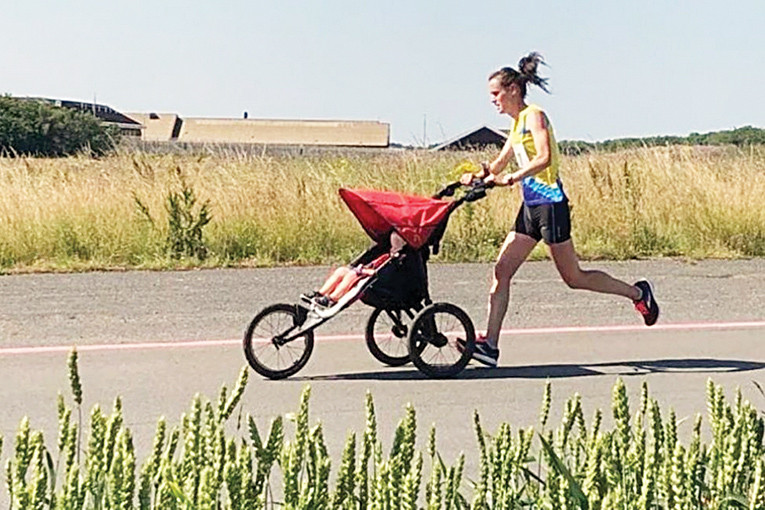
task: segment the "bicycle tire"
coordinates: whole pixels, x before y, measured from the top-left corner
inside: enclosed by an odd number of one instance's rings
[[[408,334],[409,328],[405,321],[409,322],[413,317],[409,310],[391,310],[383,308],[375,308],[368,319],[365,334],[366,343],[369,351],[379,362],[393,367],[402,366],[410,362],[410,356],[408,350]],[[379,320],[386,318],[388,323],[384,325],[384,329],[390,329],[387,333],[375,330],[380,324]],[[390,314],[395,314],[395,320]],[[396,319],[400,324],[396,324]]]
[[[455,305],[441,302],[432,304],[424,308],[415,318],[410,329],[408,340],[409,355],[413,363],[422,373],[432,378],[448,378],[453,377],[460,373],[470,361],[475,348],[475,332],[473,324],[467,313]],[[457,339],[464,340],[464,347],[459,346]],[[455,332],[454,328],[461,328]]]
[[[246,331],[243,341],[243,347],[246,359],[252,368],[261,375],[270,379],[282,379],[293,375],[305,366],[312,353],[314,342],[313,331],[309,331],[286,344],[278,345],[274,340],[299,324],[299,317],[296,306],[291,304],[274,304],[263,309],[253,318]],[[266,360],[273,357],[277,363],[288,356],[282,356],[282,351],[288,354],[296,354],[296,356],[289,355],[289,360],[283,368],[271,366]],[[268,352],[272,352],[273,356],[268,356]]]

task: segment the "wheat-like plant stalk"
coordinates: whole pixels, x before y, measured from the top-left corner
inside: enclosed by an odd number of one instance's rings
[[[137,459],[131,431],[125,425],[121,398],[115,399],[111,413],[106,415],[97,404],[91,410],[88,438],[83,463],[75,460],[77,426],[60,394],[56,406],[58,421],[57,453],[48,451],[41,432],[31,428],[28,418],[21,421],[5,471],[10,510],[33,508],[64,510],[119,509],[316,509],[449,509],[474,508],[701,509],[762,508],[765,497],[765,417],[737,392],[729,403],[720,386],[709,381],[706,388],[710,427],[709,444],[704,440],[702,415],[695,415],[689,434],[681,433],[681,421],[671,407],[664,413],[643,382],[638,410],[631,414],[624,381],[617,379],[612,390],[612,426],[606,427],[598,408],[588,429],[579,394],[566,400],[559,426],[545,429],[552,398],[549,382],[545,384],[538,433],[532,428],[513,428],[508,422],[500,423],[494,435],[485,434],[477,411],[473,416],[479,455],[477,479],[465,473],[466,457],[461,453],[452,465],[445,464],[437,442],[436,423],[431,427],[422,451],[416,447],[416,410],[409,404],[394,433],[389,455],[385,456],[377,430],[377,419],[371,392],[365,396],[366,424],[360,444],[350,432],[334,477],[322,423],[309,423],[309,386],[303,391],[297,413],[288,416],[295,424],[294,438],[285,441],[282,416],[272,419],[268,435],[262,438],[254,417],[248,416],[246,437],[237,437],[225,423],[240,400],[247,377],[240,373],[236,388],[230,394],[224,385],[215,402],[196,394],[178,426],[169,428],[164,418],[159,419],[150,452],[136,474]],[[270,480],[273,466],[279,463],[282,478],[272,488]],[[423,473],[423,456],[429,456],[429,473]]]

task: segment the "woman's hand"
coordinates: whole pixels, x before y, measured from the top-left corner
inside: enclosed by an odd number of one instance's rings
[[[496,180],[496,185],[499,186],[512,186],[517,182],[513,179],[513,175],[512,173],[508,173]]]

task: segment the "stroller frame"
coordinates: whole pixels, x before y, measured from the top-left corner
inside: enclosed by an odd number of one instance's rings
[[[255,371],[268,378],[279,379],[294,375],[306,364],[312,352],[314,330],[336,316],[359,300],[374,308],[367,324],[366,335],[367,346],[375,358],[387,365],[398,366],[412,361],[421,372],[433,378],[451,377],[460,373],[470,360],[475,346],[475,331],[469,316],[457,306],[449,303],[432,303],[428,290],[427,261],[431,253],[437,253],[450,216],[463,203],[476,201],[486,196],[486,190],[494,185],[475,178],[467,187],[457,182],[448,185],[431,198],[416,197],[387,192],[340,189],[340,194],[367,233],[376,243],[353,261],[352,265],[363,264],[390,248],[390,234],[395,231],[408,243],[405,248],[393,254],[369,276],[363,276],[331,307],[325,308],[308,299],[303,299],[294,304],[277,304],[267,307],[256,315],[245,332],[243,343],[246,358]],[[387,319],[391,321],[390,332],[400,343],[405,342],[406,354],[391,354],[384,349],[376,332],[376,323]],[[284,367],[272,367],[265,360],[264,348],[272,348],[278,361],[282,350],[292,350],[293,343],[304,346],[298,357],[291,357]],[[465,192],[458,198],[447,202],[441,198],[454,196],[461,187]],[[408,279],[401,268],[422,273]],[[277,325],[266,331],[261,330],[272,323],[275,318],[280,318]],[[403,282],[403,290],[392,281],[397,275]],[[444,349],[449,349],[450,359],[442,362]],[[438,355],[427,357],[430,350],[436,350]],[[444,321],[448,321],[449,327],[441,326]],[[392,288],[386,290],[386,284],[392,284]]]

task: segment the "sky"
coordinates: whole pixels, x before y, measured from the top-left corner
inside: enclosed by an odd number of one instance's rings
[[[550,95],[531,89],[527,99],[548,111],[558,139],[595,141],[624,137],[700,133],[746,126],[765,127],[765,0],[613,0],[569,1],[337,0],[312,1],[280,0],[153,0],[69,0],[0,0],[0,94],[95,101],[125,112],[172,112],[184,117],[238,117],[282,119],[375,120],[391,124],[391,141],[414,146],[441,142],[481,126],[508,128],[511,119],[497,114],[487,95],[487,75],[503,66],[516,67],[519,58],[533,49],[542,53],[548,64],[539,73],[550,78]]]

